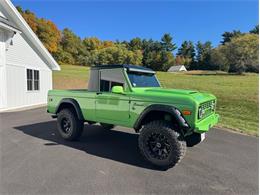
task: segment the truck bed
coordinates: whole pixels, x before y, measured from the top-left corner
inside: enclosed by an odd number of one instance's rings
[[[86,89],[72,89],[70,90],[50,90],[48,93],[48,104],[47,108],[49,113],[55,113],[56,111],[57,106],[59,105],[62,99],[67,98],[71,98],[76,100],[80,105],[82,109],[91,109],[91,107],[93,104],[96,94],[96,92],[91,92]]]

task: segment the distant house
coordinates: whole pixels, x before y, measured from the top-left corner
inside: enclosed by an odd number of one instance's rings
[[[52,89],[52,70],[60,70],[60,67],[40,41],[26,22],[13,5],[10,0],[0,0],[0,110],[7,110],[13,108],[27,107],[28,106],[43,104],[47,102],[47,93],[49,89]]]
[[[184,65],[175,65],[177,66],[173,66],[168,69],[168,72],[178,72],[187,71],[187,70]]]

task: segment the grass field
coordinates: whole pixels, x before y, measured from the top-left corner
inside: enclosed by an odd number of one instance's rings
[[[210,72],[206,72],[198,72],[180,73],[172,73],[158,72],[157,75],[163,87],[185,89],[195,89],[200,91],[204,91],[212,93],[217,96],[218,100],[217,111],[221,116],[221,120],[218,126],[228,128],[249,134],[258,135],[258,109],[259,105],[258,98],[258,74],[235,75],[221,74],[214,75]],[[58,72],[54,72],[54,88],[58,89],[81,88],[86,88],[89,75],[89,68],[69,65],[61,65],[62,70]]]

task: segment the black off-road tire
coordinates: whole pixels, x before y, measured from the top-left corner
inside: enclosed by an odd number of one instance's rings
[[[111,124],[101,123],[99,124],[104,128],[102,129],[109,130],[110,130],[114,128],[115,126]]]
[[[174,166],[181,161],[185,154],[186,150],[186,143],[182,136],[178,132],[174,130],[173,126],[167,121],[153,121],[143,126],[139,136],[139,147],[140,151],[144,158],[155,166],[163,170],[166,170]],[[160,156],[160,153],[163,154],[163,156]],[[156,143],[154,148],[154,142]],[[160,144],[157,145],[158,141]],[[160,148],[158,150],[158,147],[162,147]],[[158,151],[161,149],[161,152]]]
[[[71,109],[63,109],[58,113],[57,120],[57,127],[60,134],[62,138],[66,140],[73,141],[77,140],[81,135],[83,131],[84,125],[84,121],[78,119],[77,114]],[[67,121],[69,125],[67,126],[64,124],[66,124],[66,120]],[[65,126],[67,127],[69,126],[69,128],[65,128]]]

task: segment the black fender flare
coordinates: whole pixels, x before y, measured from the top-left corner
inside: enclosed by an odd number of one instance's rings
[[[59,114],[58,113],[62,105],[67,104],[69,104],[73,106],[76,112],[77,116],[80,120],[84,120],[84,119],[80,106],[76,100],[71,98],[65,98],[61,100],[55,111],[55,114]]]
[[[139,116],[134,125],[134,129],[137,130],[139,130],[141,127],[142,122],[148,114],[152,111],[161,111],[166,112],[174,116],[178,124],[182,129],[186,129],[189,128],[189,125],[185,119],[180,111],[176,108],[174,106],[166,105],[154,104],[156,105],[151,105],[144,109],[142,113]]]

